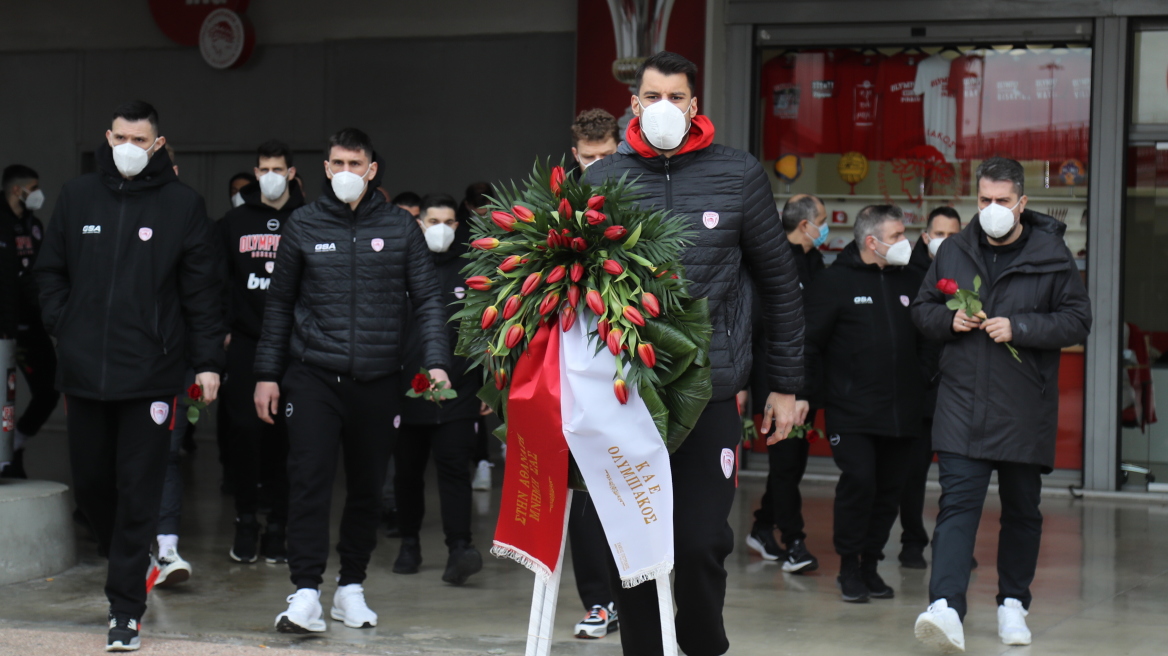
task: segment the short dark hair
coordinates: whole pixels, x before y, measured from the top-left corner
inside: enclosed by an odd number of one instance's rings
[[[422,199],[417,193],[410,191],[404,191],[399,193],[392,198],[392,204],[405,207],[415,207],[421,205]],[[438,194],[440,195],[428,195],[427,198],[431,196],[440,196],[443,198],[449,198],[449,196]],[[451,200],[452,204],[455,201]]]
[[[697,65],[681,55],[667,51],[660,51],[645,60],[637,69],[635,75],[635,87],[639,96],[641,88],[644,72],[649,69],[654,69],[666,75],[685,73],[687,77],[691,95],[696,95],[696,85]]]
[[[863,244],[867,236],[875,236],[878,228],[888,221],[903,221],[903,212],[899,207],[889,204],[870,205],[863,208],[856,217],[854,227],[854,238],[858,246]]]
[[[995,182],[1007,181],[1012,182],[1019,197],[1024,196],[1024,169],[1018,161],[1003,157],[992,157],[983,161],[977,169],[975,178],[979,183],[983,178]]]
[[[927,231],[931,229],[935,218],[941,216],[958,221],[959,225],[961,225],[962,221],[960,214],[952,207],[948,206],[942,206],[934,209],[929,213],[925,229]]]
[[[464,203],[468,204],[476,208],[482,207],[491,202],[487,196],[492,193],[490,185],[485,182],[476,182],[468,186],[465,192]]]
[[[282,157],[285,162],[285,166],[289,168],[294,164],[292,149],[285,143],[281,141],[273,139],[265,142],[257,148],[257,168],[261,158],[273,158]]]
[[[331,150],[335,147],[340,147],[348,150],[363,151],[372,164],[375,157],[372,140],[367,134],[357,128],[344,128],[332,135],[329,139],[326,151],[326,161],[331,155]]]
[[[256,178],[252,173],[248,172],[240,172],[235,174],[230,178],[229,183],[229,188],[231,188],[237,180],[243,179],[248,181],[249,184],[258,182]]]
[[[782,209],[782,220],[784,231],[789,234],[797,228],[801,222],[805,220],[813,222],[818,212],[818,207],[821,202],[818,198],[812,195],[806,195],[794,200],[788,200]]]
[[[119,106],[114,110],[111,122],[119,118],[132,122],[144,120],[148,121],[154,129],[157,136],[159,124],[159,118],[157,110],[149,103],[139,100],[127,102]]]
[[[457,212],[458,206],[456,201],[450,195],[439,193],[431,193],[420,199],[419,211],[423,215],[429,208],[440,207],[449,208]],[[397,204],[397,198],[393,201]]]
[[[573,146],[577,146],[580,141],[602,142],[611,137],[616,143],[620,143],[620,134],[618,124],[613,115],[603,109],[595,108],[583,111],[577,116],[571,127],[572,141]]]
[[[12,184],[18,181],[25,180],[39,180],[39,174],[33,169],[27,166],[19,164],[14,164],[7,167],[3,170],[2,179],[0,179],[0,185],[6,190]]]

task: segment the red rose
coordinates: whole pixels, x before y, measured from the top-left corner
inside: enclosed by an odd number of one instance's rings
[[[943,278],[938,281],[935,288],[947,295],[952,295],[956,293],[959,288],[957,283],[954,279]]]
[[[420,394],[426,391],[430,388],[430,383],[428,378],[425,374],[419,373],[414,376],[411,382],[412,390],[416,393]]]
[[[189,398],[196,401],[202,398],[202,389],[197,383],[190,385],[187,391]]]

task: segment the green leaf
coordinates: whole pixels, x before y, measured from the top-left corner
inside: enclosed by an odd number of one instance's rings
[[[627,256],[643,266],[651,268],[654,266],[651,261],[632,253],[628,253]]]
[[[974,291],[979,293],[982,282],[979,275],[975,275],[973,281]]]
[[[666,437],[667,447],[670,453],[675,452],[696,424],[712,395],[713,391],[709,367],[690,366],[672,385],[665,388],[664,400],[670,412],[668,433]]]
[[[199,409],[193,406],[188,408],[187,413],[187,419],[189,423],[193,425],[197,423],[199,419],[200,415]]]
[[[623,249],[627,251],[631,250],[639,241],[644,225],[644,223],[639,223],[627,239],[623,245]]]
[[[646,324],[640,331],[644,341],[651,343],[658,352],[658,365],[654,369],[659,378],[661,386],[669,386],[693,363],[698,354],[698,347],[682,332],[668,323],[648,318]],[[670,363],[666,364],[662,362],[661,354],[667,355],[670,359]]]
[[[668,436],[669,412],[664,401],[652,385],[643,385],[638,386],[638,393],[643,400],[652,417],[657,427],[659,434],[664,441]]]
[[[960,309],[964,305],[961,301],[956,298],[951,298],[946,303],[946,307],[951,310],[955,311]]]
[[[982,311],[983,306],[981,300],[972,300],[969,304],[969,312],[966,313],[971,317],[976,315]]]

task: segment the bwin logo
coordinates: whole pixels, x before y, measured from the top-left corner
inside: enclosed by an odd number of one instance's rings
[[[270,284],[270,278],[262,278],[255,275],[255,273],[249,273],[249,276],[247,284],[247,288],[250,290],[258,289],[263,290],[267,290]]]
[[[82,232],[84,234],[101,234],[101,225],[84,225]]]
[[[873,304],[872,298],[868,296],[858,296],[854,298],[854,304],[858,305],[865,304]]]
[[[335,252],[336,248],[335,243],[325,243],[321,244],[315,244],[315,252]]]

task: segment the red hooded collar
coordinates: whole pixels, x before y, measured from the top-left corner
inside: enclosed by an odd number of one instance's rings
[[[715,130],[712,122],[706,115],[696,115],[691,122],[691,127],[686,141],[676,155],[703,149],[713,144]],[[627,129],[626,139],[631,147],[640,155],[647,158],[653,158],[661,155],[643,139],[638,117],[634,117],[630,122]]]

